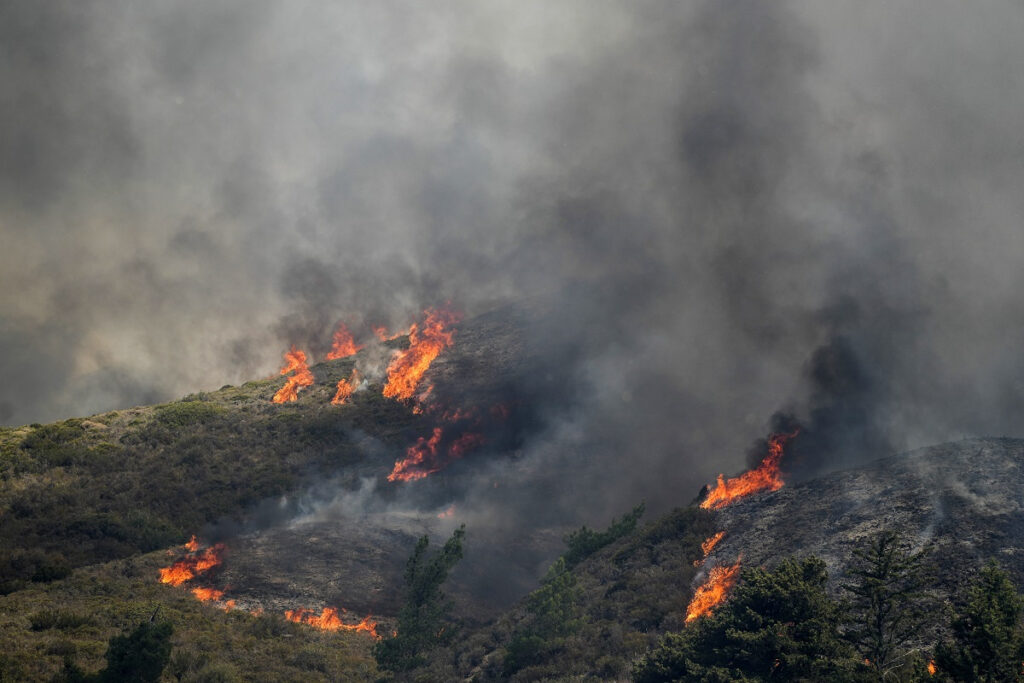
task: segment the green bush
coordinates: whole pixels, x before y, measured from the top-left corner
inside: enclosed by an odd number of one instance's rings
[[[643,515],[645,506],[641,503],[619,520],[613,519],[608,528],[601,532],[593,531],[584,526],[566,536],[564,540],[568,548],[564,556],[566,562],[569,567],[574,566],[594,553],[635,530],[639,518]]]

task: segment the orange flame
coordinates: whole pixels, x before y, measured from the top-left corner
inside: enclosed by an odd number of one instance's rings
[[[333,405],[341,405],[345,404],[354,391],[359,382],[359,372],[354,368],[349,378],[342,378],[338,383],[336,393],[331,402]]]
[[[191,592],[198,600],[203,602],[210,601],[220,601],[224,595],[224,591],[212,588],[200,587],[194,587]]]
[[[454,515],[456,507],[455,504],[451,504],[448,508],[437,514],[437,518],[442,519],[452,518]]]
[[[284,354],[285,364],[280,370],[280,374],[284,375],[294,371],[293,375],[287,379],[285,384],[273,397],[273,403],[282,403],[297,400],[297,394],[300,388],[312,385],[314,381],[314,377],[308,367],[306,354],[292,346],[290,350]]]
[[[389,334],[385,326],[372,326],[372,330],[376,337],[382,342],[390,341],[398,338],[399,337],[411,333],[411,328],[407,331],[400,331],[393,334]]]
[[[784,484],[781,474],[780,463],[786,443],[798,434],[798,430],[790,434],[772,434],[769,438],[768,454],[764,457],[758,467],[748,471],[737,477],[726,480],[723,474],[718,475],[717,483],[699,507],[706,509],[719,509],[749,495],[766,490],[775,491],[781,488]]]
[[[449,444],[446,453],[439,448],[443,435],[442,427],[434,427],[430,438],[419,437],[416,443],[407,450],[406,458],[396,461],[392,473],[386,478],[390,481],[408,481],[420,479],[438,471],[449,461],[460,458],[467,452],[483,444],[485,439],[481,434],[466,432]]]
[[[219,543],[198,553],[194,551],[168,568],[159,568],[160,582],[174,586],[178,586],[198,576],[221,564],[222,560],[221,555],[224,549],[224,543]],[[189,547],[194,542],[190,542]]]
[[[377,639],[381,638],[377,632],[377,623],[368,615],[356,624],[345,624],[339,616],[337,608],[325,607],[319,616],[311,610],[304,608],[299,608],[295,610],[286,610],[285,617],[290,621],[309,625],[321,630],[334,631],[360,631],[368,633]]]
[[[927,669],[929,676],[934,676],[937,672],[937,668],[934,660],[930,660],[927,664]]]
[[[452,346],[454,334],[452,327],[461,319],[461,315],[446,309],[438,310],[428,309],[422,326],[414,323],[409,331],[410,345],[408,349],[397,353],[387,369],[388,379],[383,390],[384,397],[406,400],[412,398],[423,376],[435,358],[446,348]]]
[[[707,580],[697,588],[687,608],[686,623],[690,623],[698,618],[711,614],[712,610],[724,601],[737,580],[739,575],[741,557],[735,564],[714,567],[710,570]]]
[[[711,537],[705,540],[701,545],[703,556],[706,558],[718,543],[725,535],[725,531],[720,531]]]
[[[327,360],[335,360],[345,358],[353,355],[364,347],[361,345],[356,345],[352,334],[344,323],[340,323],[338,328],[333,335],[333,345],[326,357]]]
[[[199,548],[199,544],[195,535],[193,534],[188,542],[183,546],[190,552],[196,552]]]
[[[725,536],[725,531],[721,531],[707,539],[701,544],[702,558],[694,561],[693,566],[697,567],[701,565],[721,539]]]

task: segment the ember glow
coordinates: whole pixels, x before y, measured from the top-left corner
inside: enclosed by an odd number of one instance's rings
[[[451,461],[460,458],[468,452],[484,443],[484,437],[479,433],[465,432],[442,448],[444,430],[440,427],[434,427],[430,438],[420,437],[416,443],[408,449],[405,458],[396,462],[392,471],[387,478],[391,481],[410,481],[420,479],[440,470]]]
[[[353,337],[347,326],[341,323],[334,334],[332,349],[327,353],[326,360],[335,360],[345,358],[353,355],[364,347],[356,344]]]
[[[385,397],[406,400],[413,398],[423,376],[437,356],[446,348],[452,346],[454,335],[453,326],[461,319],[461,315],[446,309],[428,309],[423,324],[414,324],[410,329],[409,335],[410,345],[408,349],[398,352],[387,369],[388,380],[382,392]]]
[[[333,405],[341,405],[345,404],[358,385],[360,380],[359,374],[357,370],[353,369],[349,378],[342,378],[338,383],[336,393],[331,402]]]
[[[189,548],[196,547],[187,556],[169,567],[159,569],[160,582],[174,586],[178,586],[198,576],[221,564],[224,544],[219,543],[199,552],[194,539],[185,546]]]
[[[737,477],[726,480],[723,474],[718,476],[717,483],[699,507],[706,509],[719,509],[747,496],[764,490],[773,491],[780,489],[784,485],[780,466],[786,444],[797,435],[798,431],[788,434],[774,434],[769,437],[768,453],[762,460],[758,467]]]
[[[342,621],[336,608],[326,606],[318,616],[314,611],[303,608],[299,608],[295,610],[287,610],[284,615],[288,620],[308,625],[321,630],[334,631],[359,631],[368,633],[376,638],[380,638],[377,632],[377,623],[368,615],[356,624],[347,624]]]
[[[733,565],[716,566],[710,570],[707,580],[697,588],[688,606],[685,622],[689,623],[701,617],[711,614],[714,608],[723,602],[738,579],[740,568],[740,559]]]
[[[210,601],[220,601],[223,597],[224,591],[211,588],[201,587],[195,587],[191,589],[191,591],[194,597],[203,602]]]
[[[273,403],[282,403],[297,400],[297,394],[300,388],[309,386],[313,384],[314,378],[308,367],[306,353],[293,347],[284,354],[285,363],[280,371],[280,375],[286,375],[290,372],[295,373],[287,379],[285,384],[273,397]]]

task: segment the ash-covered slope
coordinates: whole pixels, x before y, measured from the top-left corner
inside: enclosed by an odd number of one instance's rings
[[[853,549],[874,533],[887,528],[897,530],[919,546],[932,545],[939,568],[939,588],[952,590],[983,560],[995,556],[1024,586],[1024,445],[1024,440],[1005,438],[975,438],[925,448],[873,462],[867,465],[786,486],[776,492],[752,496],[714,513],[716,525],[727,533],[711,555],[713,561],[733,561],[742,552],[744,565],[768,565],[787,555],[813,554],[825,560],[834,581],[843,570]]]
[[[1024,439],[977,438],[920,449],[786,486],[775,492],[754,494],[718,511],[701,510],[696,506],[678,509],[593,554],[572,570],[579,592],[578,607],[584,620],[578,631],[554,652],[517,672],[512,681],[571,676],[609,680],[625,680],[633,662],[667,632],[685,629],[686,608],[695,588],[706,579],[709,567],[741,561],[743,566],[772,566],[789,556],[817,555],[827,562],[832,587],[837,590],[854,550],[875,532],[894,528],[919,547],[930,546],[937,568],[934,595],[949,602],[987,559],[995,557],[1023,588],[1024,580]],[[441,678],[457,676],[479,681],[505,680],[503,662],[514,635],[532,622],[524,601],[488,627],[477,630],[449,650],[439,652],[425,669]],[[701,541],[724,530],[724,538],[702,562]],[[930,633],[930,645],[940,631]]]

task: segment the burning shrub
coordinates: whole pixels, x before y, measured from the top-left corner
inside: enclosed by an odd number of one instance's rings
[[[712,615],[677,633],[669,633],[658,646],[639,663],[634,673],[638,683],[672,680],[763,680],[770,674],[771,680],[839,680],[843,671],[855,664],[850,649],[839,637],[839,607],[825,592],[827,577],[824,563],[816,558],[783,560],[773,571],[756,568],[743,571],[740,583],[729,600]]]

